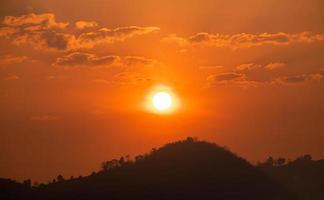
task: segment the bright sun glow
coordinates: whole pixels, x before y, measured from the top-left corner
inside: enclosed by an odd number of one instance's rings
[[[172,104],[172,98],[170,94],[166,92],[159,92],[155,94],[154,93],[152,100],[153,105],[156,109],[160,111],[164,111],[170,108]]]
[[[174,89],[169,86],[163,85],[155,85],[148,90],[148,93],[145,100],[143,104],[145,110],[152,113],[162,115],[169,115],[179,111],[180,105],[180,101]]]

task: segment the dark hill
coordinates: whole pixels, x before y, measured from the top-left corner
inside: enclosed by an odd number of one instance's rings
[[[270,165],[262,166],[259,167],[275,180],[283,185],[299,197],[299,199],[306,200],[317,200],[324,199],[324,160],[312,160],[306,156],[298,158],[297,159],[286,164],[281,166],[276,166]]]
[[[135,162],[122,160],[109,162],[106,166],[104,170],[87,177],[69,180],[63,180],[53,183],[32,189],[32,194],[25,193],[28,197],[21,194],[24,198],[57,200],[72,199],[111,199],[126,200],[130,199],[151,200],[157,200],[168,199],[172,200],[193,199],[199,199],[206,200],[210,199],[221,200],[254,200],[252,199],[264,200],[295,199],[288,196],[286,192],[259,169],[253,166],[246,161],[240,158],[229,151],[214,144],[198,141],[189,138],[186,140],[177,142],[166,145],[158,150],[154,150],[148,155],[137,157]]]

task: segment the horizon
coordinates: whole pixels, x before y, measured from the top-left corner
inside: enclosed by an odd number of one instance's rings
[[[173,141],[178,141],[189,136],[227,147],[233,152],[254,164],[271,156],[295,159],[300,156],[310,154],[315,160],[324,159],[324,91],[324,0],[266,0],[261,2],[257,0],[178,0],[137,0],[70,0],[3,0],[0,4],[0,177],[21,181],[31,179],[40,182],[46,182],[61,174],[65,177],[86,175],[100,168],[101,162],[127,155],[139,155]]]
[[[14,179],[9,177],[0,177],[0,179],[8,179],[19,183],[23,183],[26,181],[30,181],[31,186],[36,187],[43,185],[54,183],[59,180],[59,175],[61,180],[71,180],[83,178],[90,177],[96,174],[110,171],[110,169],[104,167],[104,163],[108,164],[110,162],[118,161],[119,163],[122,159],[124,163],[135,164],[140,160],[146,157],[150,157],[154,152],[167,148],[168,146],[185,142],[199,143],[203,143],[211,145],[220,149],[225,152],[230,152],[238,158],[242,159],[252,165],[260,168],[265,167],[269,165],[269,163],[271,167],[281,167],[293,164],[300,159],[304,159],[305,157],[309,157],[311,161],[315,162],[320,161],[324,161],[324,158],[316,160],[312,156],[308,154],[304,154],[294,158],[290,158],[278,157],[269,156],[263,160],[259,160],[253,163],[245,158],[240,156],[237,152],[233,152],[229,147],[225,146],[221,146],[216,143],[211,143],[207,141],[201,140],[198,138],[188,136],[188,137],[175,141],[171,141],[158,147],[154,147],[150,149],[150,151],[145,152],[141,154],[135,155],[126,154],[119,157],[113,158],[108,159],[110,160],[105,160],[98,164],[97,168],[90,171],[86,174],[82,174],[76,175],[77,174],[68,175],[60,173],[56,176],[50,178],[41,182],[38,180],[34,180],[30,178],[19,180]],[[281,159],[285,160],[281,163],[277,162]],[[272,160],[270,164],[268,159]],[[119,164],[117,167],[123,167]],[[111,168],[111,169],[115,168],[115,167]]]

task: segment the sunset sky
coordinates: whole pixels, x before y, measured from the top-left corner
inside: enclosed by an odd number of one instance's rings
[[[134,156],[166,143],[191,136],[210,141],[226,147],[252,162],[263,160],[269,156],[293,158],[305,154],[311,154],[318,159],[324,156],[324,0],[318,0],[45,0],[0,0],[0,176],[21,180],[31,178],[37,181],[46,182],[60,174],[66,177],[90,174],[94,170],[98,170],[102,161],[126,155]],[[170,113],[157,113],[147,106],[150,95],[159,87],[168,88],[176,105]]]

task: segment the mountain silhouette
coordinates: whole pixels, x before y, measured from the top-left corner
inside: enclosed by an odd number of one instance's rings
[[[305,155],[287,163],[278,166],[278,165],[261,164],[259,167],[275,180],[283,185],[291,191],[298,196],[298,199],[305,200],[319,200],[324,199],[324,159],[315,161],[311,159],[310,155]]]
[[[53,183],[45,185],[43,184],[37,187],[30,187],[30,181],[26,181],[22,184],[15,183],[11,181],[2,179],[0,182],[0,187],[4,188],[1,193],[3,199],[39,199],[58,200],[101,199],[124,200],[132,199],[151,200],[163,200],[170,199],[183,200],[199,199],[206,200],[210,199],[229,200],[250,200],[257,199],[267,200],[294,199],[284,188],[267,176],[265,172],[225,149],[214,144],[196,140],[192,138],[188,138],[185,140],[168,144],[158,149],[153,149],[149,154],[136,157],[135,161],[126,160],[122,158],[118,160],[114,160],[103,163],[103,169],[99,172],[86,177],[83,177],[66,180],[60,175]]]

